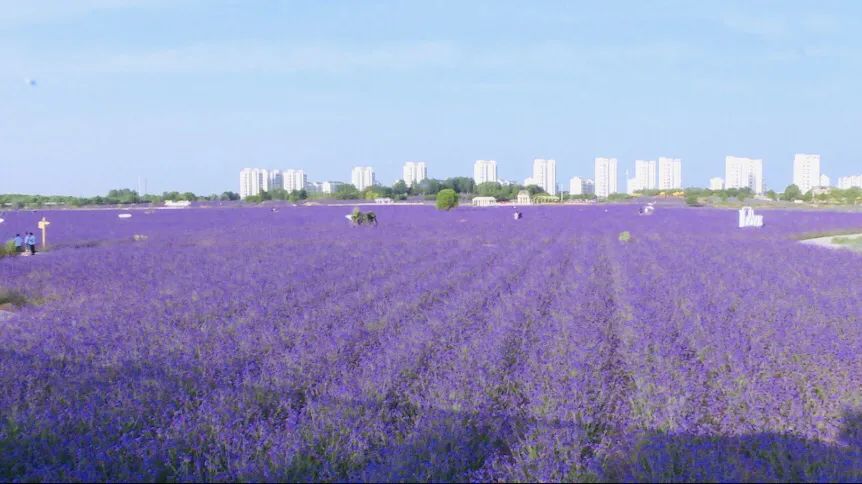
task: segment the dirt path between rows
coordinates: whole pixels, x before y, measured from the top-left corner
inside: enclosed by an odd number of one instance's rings
[[[801,240],[800,242],[804,244],[818,246],[833,249],[844,249],[858,251],[858,249],[854,249],[854,247],[844,244],[840,244],[833,242],[833,239],[837,237],[848,238],[858,238],[862,239],[862,233],[858,233],[856,234],[834,235]]]

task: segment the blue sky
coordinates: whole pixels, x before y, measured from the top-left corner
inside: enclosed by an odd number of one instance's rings
[[[117,187],[135,188],[139,177],[147,177],[149,191],[188,190],[203,193],[237,190],[238,171],[245,166],[306,169],[311,180],[348,180],[352,165],[373,165],[383,183],[395,181],[405,160],[425,160],[431,177],[470,176],[475,159],[497,159],[501,178],[520,180],[529,175],[532,157],[555,158],[560,183],[575,175],[592,177],[594,156],[614,156],[620,160],[620,181],[636,160],[670,156],[683,158],[683,184],[705,186],[711,176],[722,176],[724,155],[763,157],[767,186],[782,190],[790,181],[794,152],[821,153],[823,170],[831,177],[862,173],[862,2],[720,1],[649,2],[357,1],[265,1],[106,0],[0,1],[0,192],[98,194]]]

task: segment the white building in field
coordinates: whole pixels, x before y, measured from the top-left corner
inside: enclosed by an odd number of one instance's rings
[[[739,189],[750,188],[754,194],[762,194],[764,190],[763,187],[763,163],[762,159],[754,159],[743,157],[729,156],[725,158],[725,176],[724,183],[725,189]]]
[[[724,181],[722,178],[718,177],[714,177],[709,179],[709,189],[713,191],[719,191],[724,189]]]
[[[557,195],[556,172],[556,160],[534,159],[533,163],[532,178],[531,176],[532,181],[550,195]]]
[[[837,181],[837,188],[842,189],[847,189],[857,187],[862,188],[862,175],[857,175],[854,176],[839,177]]]
[[[660,157],[658,161],[658,189],[662,190],[675,189],[680,189],[683,187],[681,173],[681,160],[677,158]]]
[[[794,156],[793,169],[793,183],[797,185],[803,194],[820,185],[820,155],[814,154],[797,154]]]
[[[417,185],[427,178],[427,168],[425,162],[417,162],[409,161],[404,164],[402,172],[402,179],[408,187],[415,185]]]
[[[494,197],[486,196],[480,196],[478,197],[474,197],[471,202],[473,206],[480,207],[485,207],[496,206],[497,202]]]
[[[617,158],[611,158],[597,157],[595,160],[595,193],[598,198],[606,198],[611,194],[619,192],[618,191]]]
[[[244,199],[250,196],[257,196],[263,191],[268,191],[270,179],[268,171],[264,169],[252,168],[243,168],[240,173],[240,198]]]
[[[474,164],[474,181],[476,185],[488,182],[497,182],[497,166],[495,160],[477,160]]]
[[[372,167],[353,167],[351,175],[351,183],[360,191],[372,186],[375,184],[375,175]]]
[[[531,197],[529,191],[525,190],[520,190],[517,196],[516,201],[518,205],[531,205]]]
[[[595,194],[595,183],[590,179],[586,179],[579,177],[574,177],[570,179],[569,187],[569,191],[570,195],[590,195]]]
[[[307,176],[303,170],[293,169],[287,169],[282,172],[283,185],[282,186],[285,191],[290,192],[306,189],[307,181]]]
[[[331,194],[337,192],[338,188],[344,185],[344,182],[334,181],[325,181],[321,183],[321,193]]]

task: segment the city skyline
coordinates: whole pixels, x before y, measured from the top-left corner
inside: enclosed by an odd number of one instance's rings
[[[682,182],[682,159],[659,156],[657,160],[634,159],[634,177],[628,178],[629,171],[624,169],[622,185],[620,181],[619,161],[615,158],[594,157],[594,170],[592,179],[579,174],[569,179],[569,191],[575,194],[582,194],[585,181],[590,183],[590,189],[596,186],[600,197],[615,193],[633,194],[643,190],[668,190],[698,187],[714,190],[750,188],[754,194],[764,194],[768,189],[780,192],[784,189],[768,187],[764,180],[763,160],[727,155],[724,162],[724,178],[711,176],[706,184],[686,184]],[[248,194],[255,194],[270,187],[283,187],[288,191],[297,190],[302,186],[319,191],[325,183],[348,183],[340,181],[316,181],[314,188],[302,170],[287,170],[253,168],[244,168],[240,173],[240,195],[243,199]],[[373,166],[353,167],[349,182],[360,190],[379,184],[392,184],[403,180],[408,186],[417,184],[427,178],[435,178],[427,176],[427,163],[418,161],[406,161],[402,166],[401,177],[396,178],[390,183],[379,179]],[[821,158],[819,154],[796,153],[792,161],[794,183],[804,193],[814,188],[832,186],[831,179],[821,168]],[[521,184],[525,186],[535,185],[552,195],[566,191],[556,179],[556,159],[534,158],[531,173]],[[491,182],[504,184],[512,183],[498,176],[498,165],[496,160],[480,160],[473,162],[473,179],[476,184]],[[858,175],[836,176],[836,188],[860,186]],[[294,171],[302,174],[304,182],[288,185]],[[452,178],[460,175],[444,175],[436,179]],[[250,183],[257,183],[255,190],[250,189]],[[259,178],[252,178],[252,172]]]
[[[667,2],[662,9],[630,2],[613,9],[604,4],[485,1],[396,4],[371,1],[365,3],[275,2],[124,1],[82,0],[77,2],[9,3],[0,11],[1,113],[0,122],[0,192],[95,194],[119,187],[134,187],[145,177],[150,193],[179,189],[211,194],[231,188],[236,171],[246,166],[314,166],[316,179],[341,179],[352,166],[372,164],[384,180],[395,180],[404,161],[419,158],[435,168],[434,175],[469,176],[471,159],[497,159],[500,179],[522,180],[531,173],[521,161],[548,156],[557,160],[557,181],[591,174],[595,155],[614,156],[627,167],[646,153],[667,153],[686,161],[684,184],[706,186],[729,152],[763,160],[767,187],[779,190],[792,182],[792,167],[784,162],[796,153],[820,153],[833,180],[862,172],[862,146],[855,142],[862,106],[856,83],[862,72],[862,3],[782,2],[778,12],[770,2]],[[51,176],[32,177],[34,167]]]

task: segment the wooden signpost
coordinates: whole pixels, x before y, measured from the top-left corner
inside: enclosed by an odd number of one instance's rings
[[[41,220],[38,223],[38,228],[41,229],[42,233],[42,246],[43,250],[46,245],[46,233],[47,227],[50,223],[51,222],[47,221],[45,217],[43,216]]]

